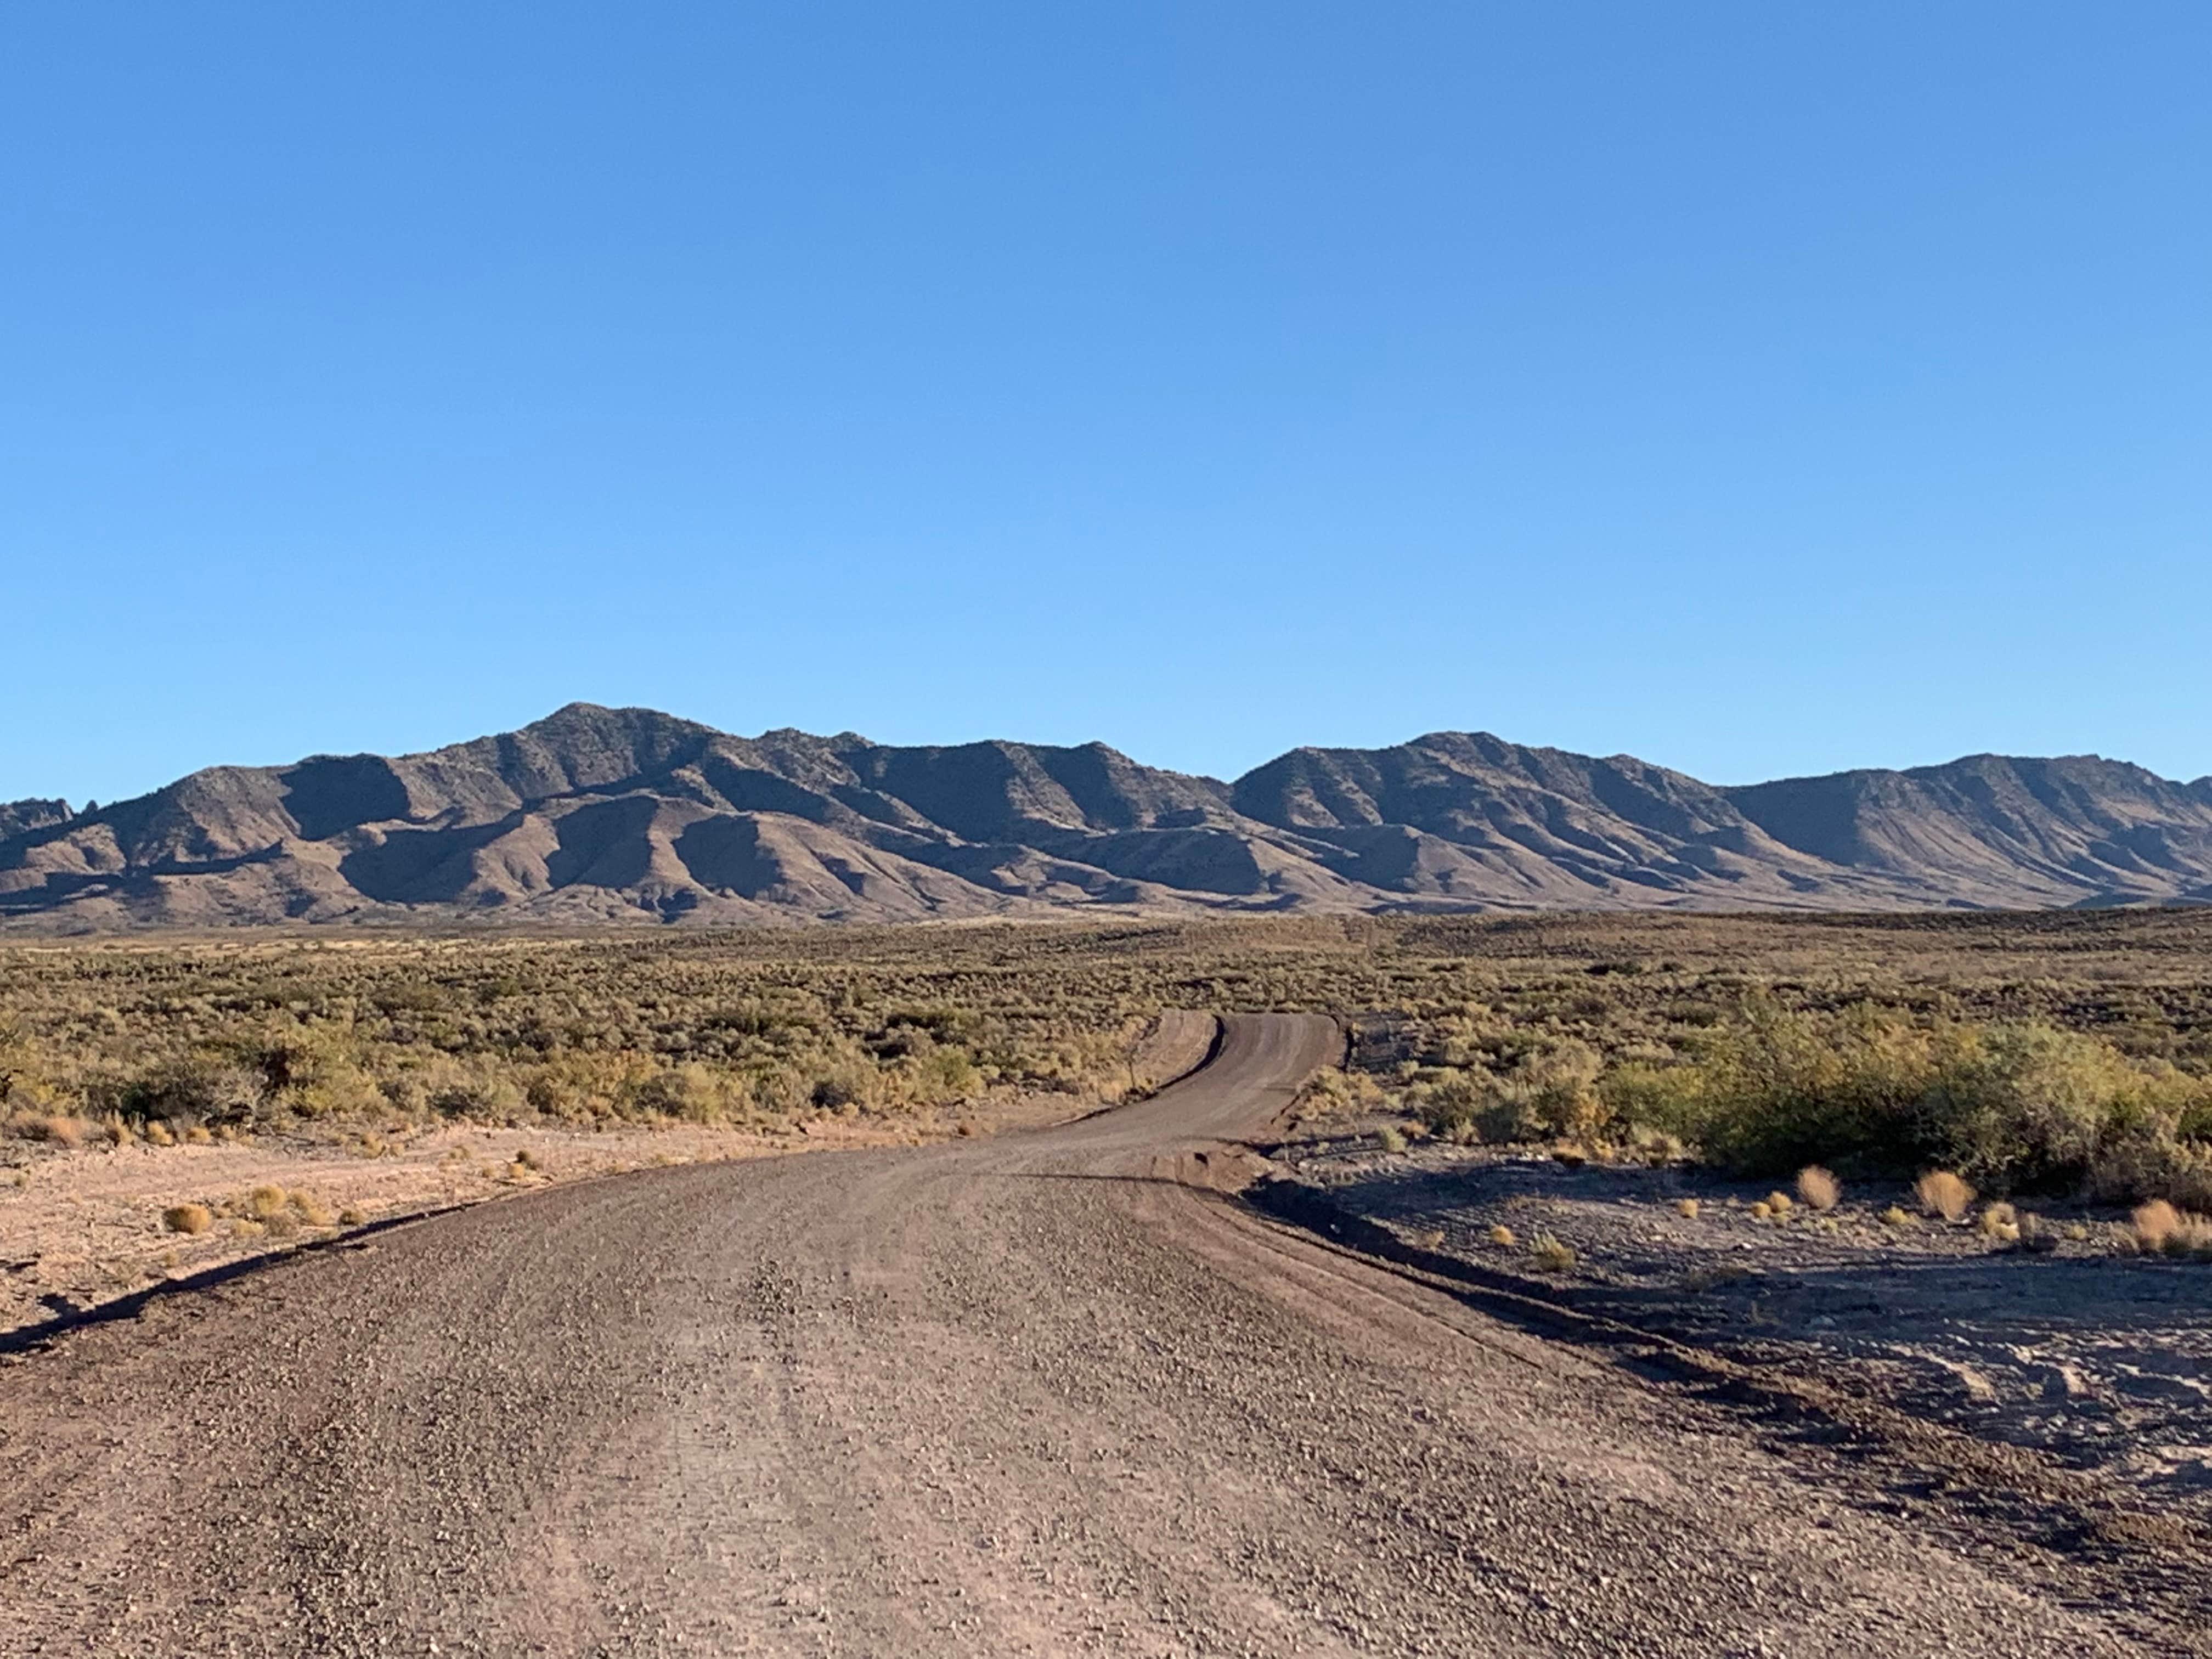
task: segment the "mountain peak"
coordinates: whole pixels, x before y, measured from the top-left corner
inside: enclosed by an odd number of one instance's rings
[[[508,918],[540,926],[1032,915],[1102,906],[1180,911],[1632,908],[2033,906],[2212,901],[2212,776],[2185,786],[2100,757],[1969,756],[1940,766],[1853,772],[1720,789],[1626,754],[1599,758],[1474,732],[1439,731],[1384,749],[1301,746],[1228,783],[1148,767],[1099,740],[1069,747],[990,738],[950,745],[900,746],[780,727],[749,739],[655,710],[575,702],[520,728],[409,756],[316,755],[284,768],[216,767],[94,815],[50,800],[0,805],[0,924],[23,928]]]

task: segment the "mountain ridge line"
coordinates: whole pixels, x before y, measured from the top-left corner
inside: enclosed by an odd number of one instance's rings
[[[1719,787],[1624,753],[1601,757],[1445,730],[1378,749],[1301,745],[1227,781],[1149,767],[1099,741],[1067,747],[993,738],[949,745],[884,745],[848,731],[826,738],[786,726],[748,738],[657,711],[578,702],[520,728],[407,755],[316,754],[284,766],[206,768],[134,799],[74,811],[61,799],[0,803],[0,930],[73,933],[155,927],[475,919],[559,926],[639,922],[735,925],[1042,915],[1093,908],[1192,913],[1613,908],[2039,908],[2212,902],[2212,776],[2185,783],[2101,756],[1966,757]]]

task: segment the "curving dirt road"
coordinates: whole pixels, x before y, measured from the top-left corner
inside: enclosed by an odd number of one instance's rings
[[[1670,1655],[2135,1654],[2118,1610],[2063,1605],[2031,1560],[2001,1562],[1839,1501],[1750,1442],[1722,1411],[1498,1324],[1439,1293],[1346,1257],[1204,1189],[1231,1139],[1264,1128],[1337,1039],[1326,1020],[1274,1015],[1231,1020],[1214,1064],[1151,1101],[1048,1132],[905,1152],[850,1153],[640,1173],[502,1201],[286,1262],[211,1291],[155,1299],[137,1321],[83,1329],[0,1369],[0,1654]]]

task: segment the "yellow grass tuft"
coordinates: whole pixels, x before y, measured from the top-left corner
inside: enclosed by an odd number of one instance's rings
[[[284,1213],[288,1204],[288,1197],[283,1187],[264,1183],[252,1188],[245,1201],[245,1213],[254,1220],[265,1224]]]
[[[1795,1183],[1798,1198],[1812,1209],[1824,1212],[1834,1209],[1840,1200],[1842,1192],[1841,1183],[1833,1174],[1818,1164],[1808,1166],[1799,1172]]]
[[[1564,1273],[1574,1267],[1579,1259],[1574,1250],[1549,1233],[1540,1233],[1532,1239],[1529,1249],[1531,1254],[1540,1266],[1553,1272]]]
[[[337,1218],[318,1198],[304,1191],[295,1190],[289,1194],[289,1207],[307,1226],[319,1228],[330,1226]]]
[[[1502,1224],[1494,1224],[1489,1231],[1488,1237],[1491,1243],[1500,1248],[1511,1249],[1517,1243],[1516,1236],[1510,1228]]]
[[[1913,1215],[1899,1206],[1893,1204],[1880,1213],[1879,1219],[1887,1226],[1898,1229],[1908,1228],[1914,1224],[1915,1218]]]
[[[1696,1219],[1700,1212],[1699,1200],[1692,1195],[1678,1199],[1675,1202],[1674,1207],[1677,1214],[1686,1219]]]
[[[162,1224],[168,1231],[194,1236],[207,1232],[213,1224],[214,1217],[210,1210],[204,1205],[187,1202],[167,1207],[162,1212]]]
[[[145,1123],[142,1132],[144,1139],[151,1146],[167,1146],[174,1144],[175,1137],[166,1123],[158,1119],[151,1119]]]
[[[2154,1200],[2137,1206],[2131,1218],[2136,1238],[2148,1249],[2159,1249],[2180,1229],[2181,1215],[2173,1205],[2163,1200]]]
[[[1749,1207],[1749,1214],[1753,1220],[1764,1222],[1769,1219],[1773,1213],[1771,1207],[1766,1201],[1755,1201]]]
[[[195,1146],[206,1146],[213,1144],[214,1136],[204,1125],[192,1125],[185,1130],[184,1137],[185,1143]]]
[[[1924,1212],[1954,1224],[1962,1218],[1978,1196],[1973,1188],[1953,1172],[1940,1170],[1924,1173],[1916,1184],[1915,1194]]]
[[[2139,1248],[2147,1252],[2180,1255],[2201,1254],[2212,1248],[2212,1221],[2179,1210],[2165,1200],[2153,1200],[2137,1207],[2131,1218],[2133,1237]]]
[[[2014,1207],[2008,1202],[1999,1201],[1985,1206],[1977,1218],[1977,1229],[1985,1237],[2001,1238],[2018,1237],[2017,1215]]]
[[[1786,1193],[1777,1190],[1769,1194],[1764,1201],[1768,1211],[1776,1217],[1784,1217],[1790,1213],[1793,1206],[1793,1199]]]

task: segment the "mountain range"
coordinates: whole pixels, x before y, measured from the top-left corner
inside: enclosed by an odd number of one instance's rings
[[[60,799],[0,803],[0,927],[46,933],[227,925],[501,920],[549,927],[621,921],[714,925],[1038,915],[1073,909],[1325,912],[1624,908],[1887,909],[2212,902],[2212,777],[2185,784],[2100,757],[1972,757],[1908,771],[1865,770],[1723,788],[1626,756],[1601,758],[1446,732],[1381,750],[1297,748],[1230,782],[1149,768],[1101,744],[1063,748],[1008,742],[908,748],[782,729],[745,738],[653,711],[575,703],[520,730],[409,757],[317,756],[283,768],[209,768],[137,799],[75,811]]]

